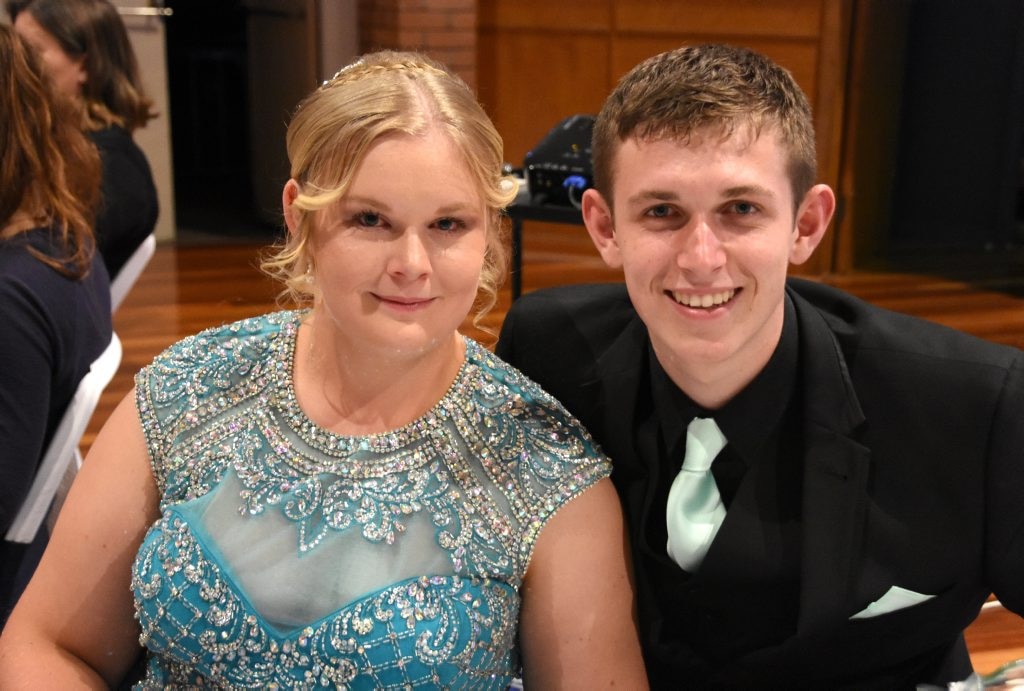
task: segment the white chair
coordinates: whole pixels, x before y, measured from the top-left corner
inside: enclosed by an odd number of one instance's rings
[[[103,390],[111,380],[121,361],[122,347],[117,334],[112,334],[111,342],[103,352],[92,364],[80,382],[47,448],[29,492],[5,536],[9,542],[31,543],[47,514],[64,476],[69,473],[76,473],[82,462],[78,446]]]
[[[115,312],[133,286],[152,257],[155,251],[156,243],[155,234],[150,234],[126,261],[117,275],[111,282],[111,311]]]

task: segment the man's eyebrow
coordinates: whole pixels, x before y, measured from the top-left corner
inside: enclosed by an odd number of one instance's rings
[[[757,185],[742,185],[729,188],[723,191],[723,196],[727,197],[758,196],[774,198],[776,195],[771,189]]]
[[[632,204],[654,201],[671,202],[680,200],[679,194],[669,190],[652,189],[641,191],[627,199],[627,203]],[[731,197],[754,196],[773,198],[777,195],[769,188],[763,186],[751,184],[752,185],[740,185],[728,188],[722,191],[722,197]]]
[[[627,203],[632,204],[651,201],[664,201],[662,202],[676,201],[680,198],[676,192],[665,190],[666,191],[654,189],[641,191],[627,199]]]

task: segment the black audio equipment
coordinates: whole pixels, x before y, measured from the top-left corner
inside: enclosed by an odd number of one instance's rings
[[[524,167],[531,203],[535,205],[580,206],[580,197],[583,191],[593,185],[591,153],[591,138],[594,121],[594,116],[577,114],[564,119],[553,128],[525,157]]]

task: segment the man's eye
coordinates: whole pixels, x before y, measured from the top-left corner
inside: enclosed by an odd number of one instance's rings
[[[735,202],[732,206],[733,212],[742,215],[748,215],[753,213],[758,209],[754,204],[746,202]]]
[[[672,209],[669,205],[661,204],[650,208],[647,212],[647,215],[656,218],[664,218],[670,216],[672,213]]]

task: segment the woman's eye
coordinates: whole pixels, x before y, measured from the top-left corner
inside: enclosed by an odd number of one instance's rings
[[[446,232],[451,232],[461,230],[467,225],[462,221],[455,218],[446,217],[437,220],[434,225],[440,230]]]
[[[381,219],[378,213],[370,212],[362,212],[356,215],[355,220],[359,225],[367,227],[375,227],[381,225]]]

